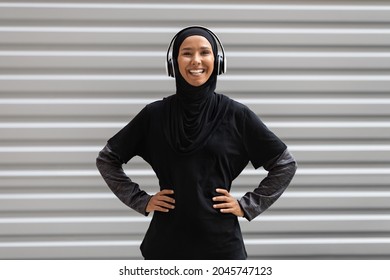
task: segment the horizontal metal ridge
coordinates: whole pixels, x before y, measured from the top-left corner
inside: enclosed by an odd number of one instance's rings
[[[59,51],[43,50],[38,51],[26,50],[0,50],[0,67],[5,69],[10,68],[17,69],[15,68],[26,69],[32,68],[41,69],[92,69],[97,68],[101,70],[105,69],[110,72],[113,69],[130,69],[139,71],[143,69],[158,71],[161,67],[165,58],[166,53],[162,51],[119,51],[110,50],[100,51],[86,50],[82,51],[68,50]],[[251,51],[244,52],[230,51],[226,49],[226,56],[229,62],[228,67],[228,71],[243,69],[330,69],[365,69],[369,70],[378,69],[390,69],[390,53],[381,51],[374,51],[358,52],[354,51],[348,52],[338,52],[334,51],[322,52],[317,52],[309,51],[305,52],[261,51],[257,52]]]
[[[63,200],[89,200],[114,199],[115,195],[113,193],[106,191],[108,192],[97,193],[93,192],[85,193],[36,193],[6,194],[0,194],[0,201],[3,200],[50,200],[54,199]],[[320,199],[329,198],[383,198],[390,199],[390,191],[322,191],[318,191],[314,190],[312,191],[288,191],[283,194],[283,199],[296,198],[322,198]],[[245,194],[241,192],[232,192],[232,195],[236,197],[240,197]]]
[[[294,139],[322,139],[356,139],[389,139],[390,135],[390,122],[381,120],[373,121],[311,121],[300,121],[298,120],[289,122],[285,121],[267,121],[266,125],[276,133],[280,137],[286,141]],[[3,140],[11,140],[16,138],[25,140],[30,139],[51,140],[58,139],[63,140],[67,139],[78,140],[94,140],[98,139],[102,141],[106,140],[127,124],[127,121],[123,122],[82,122],[19,122],[6,122],[0,123],[0,133],[3,134]]]
[[[78,216],[65,216],[61,214],[58,216],[53,215],[49,216],[36,216],[24,217],[19,214],[19,216],[5,217],[0,218],[0,224],[3,228],[0,237],[9,235],[22,237],[23,236],[38,236],[44,234],[49,234],[59,236],[69,234],[76,234],[91,235],[95,234],[97,230],[102,234],[122,234],[133,235],[137,234],[141,235],[145,233],[152,217],[144,217],[134,212],[137,216],[130,216],[127,210],[128,216],[87,216],[82,213]],[[323,214],[310,214],[270,215],[265,213],[250,222],[244,219],[239,219],[243,234],[275,233],[282,234],[286,232],[303,234],[307,234],[313,232],[343,233],[352,231],[364,233],[376,233],[389,231],[390,227],[390,216],[386,214],[342,214],[338,213],[325,215]],[[24,229],[20,233],[20,228]]]
[[[299,121],[282,122],[272,121],[267,122],[267,126],[276,128],[289,127],[314,128],[390,128],[390,121],[309,121],[305,122]],[[12,128],[16,129],[31,128],[49,129],[54,128],[121,128],[128,123],[114,122],[29,122],[31,123],[23,122],[0,122],[0,129],[7,129]]]
[[[351,151],[355,152],[374,151],[390,151],[390,145],[382,144],[356,144],[346,145],[334,144],[324,145],[326,144],[310,145],[296,144],[294,145],[289,145],[289,150],[293,152],[298,152],[303,151],[312,152]],[[104,146],[96,146],[84,145],[76,146],[72,145],[64,146],[41,146],[0,146],[0,153],[51,153],[74,152],[99,152]]]
[[[22,169],[22,165],[41,164],[46,165],[53,164],[62,164],[71,163],[92,165],[94,163],[99,151],[103,148],[104,144],[99,146],[79,145],[58,146],[48,145],[26,146],[22,144],[9,146],[0,146],[0,164],[10,165],[17,164]],[[349,163],[353,164],[358,162],[367,165],[375,162],[382,163],[389,162],[390,154],[390,145],[380,144],[365,144],[337,145],[333,144],[304,145],[290,144],[288,147],[300,164],[316,162]],[[136,158],[130,161],[140,167],[147,164],[140,159]]]
[[[175,28],[149,27],[91,27],[75,26],[69,27],[19,26],[8,26],[4,27],[0,27],[0,43],[5,44],[96,44],[112,45],[130,44],[136,41],[143,45],[156,44],[161,44],[161,42],[167,42],[179,29]],[[227,47],[229,44],[240,45],[256,44],[266,46],[274,45],[297,46],[322,46],[326,45],[339,46],[349,46],[353,45],[368,46],[387,46],[390,42],[390,29],[363,28],[256,28],[248,27],[250,28],[212,28],[222,39]]]
[[[341,244],[390,244],[390,238],[384,237],[376,237],[358,238],[352,237],[342,238],[338,237],[332,238],[324,238],[318,237],[320,238],[291,238],[259,239],[247,239],[245,243],[248,245],[252,245],[269,244],[298,244],[302,245],[307,244],[334,244],[332,245]]]
[[[110,241],[106,240],[102,240],[92,241],[86,240],[80,241],[74,240],[72,241],[40,241],[42,242],[35,241],[31,241],[9,242],[0,242],[0,248],[14,248],[21,247],[25,248],[38,247],[93,247],[105,247],[110,246],[108,247],[127,246],[139,246],[141,242],[138,240],[112,240]]]
[[[331,244],[335,245],[340,244],[390,244],[390,238],[382,237],[378,237],[356,238],[352,237],[344,238],[337,237],[333,238],[273,238],[275,239],[261,238],[255,239],[247,238],[245,242],[246,245],[272,245],[270,244],[279,245],[295,245],[316,244],[320,245]],[[0,242],[0,248],[19,247],[24,247],[28,248],[35,247],[104,247],[111,246],[109,247],[126,246],[139,246],[141,242],[140,240],[87,240],[79,241],[75,240],[71,241],[66,240],[62,241],[30,241],[8,242]]]
[[[47,217],[43,216],[25,217],[0,217],[0,224],[58,224],[79,223],[83,224],[96,223],[148,223],[151,221],[151,217],[136,216],[85,216],[69,217],[60,215],[62,216],[53,216]],[[311,222],[344,221],[390,221],[390,214],[341,214],[337,213],[335,214],[313,214],[315,215],[307,214],[283,215],[276,214],[268,215],[263,215],[250,222],[243,220],[239,220],[243,223],[250,223],[279,222]]]
[[[96,80],[111,81],[156,81],[163,80],[170,81],[172,80],[163,75],[151,75],[147,74],[143,75],[131,74],[126,75],[116,74],[117,75],[109,74],[83,74],[75,75],[65,74],[61,75],[51,74],[44,75],[34,74],[27,75],[23,74],[18,75],[4,74],[0,76],[0,81],[17,81],[21,80],[56,81],[75,81],[79,80],[92,81]],[[390,75],[385,74],[379,75],[380,74],[362,75],[350,75],[346,74],[340,75],[331,75],[327,74],[319,75],[308,74],[296,75],[292,74],[286,75],[272,75],[268,74],[262,75],[255,75],[237,75],[221,76],[219,80],[226,81],[277,81],[281,80],[290,81],[390,81]]]
[[[7,217],[9,218],[4,217],[0,218],[0,224],[34,224],[38,223],[43,224],[55,224],[62,223],[60,224],[77,223],[85,224],[92,223],[141,223],[139,222],[145,223],[150,222],[151,218],[145,217],[135,217],[107,216],[95,217],[97,216],[92,217],[88,216],[80,216],[78,217]]]
[[[165,33],[174,34],[178,31],[177,28],[165,27],[134,27],[130,26],[116,27],[103,27],[65,26],[0,26],[0,33],[8,33],[12,32],[17,33],[21,32],[26,33],[26,32],[37,33],[50,33],[54,32],[63,33],[136,33],[145,34]],[[307,28],[309,27],[301,28],[296,28],[292,27],[288,28],[256,28],[252,27],[248,28],[228,27],[230,28],[215,28],[213,29],[216,33],[221,34],[270,34],[324,34],[328,35],[345,34],[353,35],[352,34],[366,35],[371,34],[390,34],[390,29],[386,28],[360,28],[356,27],[352,28]]]
[[[0,177],[54,177],[58,176],[65,177],[92,177],[101,176],[97,170],[84,170],[76,169],[74,170],[0,170]],[[356,168],[350,167],[352,168],[299,168],[297,171],[297,175],[301,176],[310,175],[390,175],[390,168],[386,167],[366,167]],[[125,172],[130,176],[155,176],[154,170],[148,169],[139,169],[137,170],[133,169]],[[253,176],[264,175],[266,171],[262,170],[246,169],[241,174],[245,176]]]
[[[172,4],[160,4],[154,3],[148,4],[112,3],[113,4],[82,3],[1,3],[0,11],[3,11],[2,18],[7,19],[35,19],[94,20],[100,20],[102,19],[115,21],[122,20],[145,20],[145,14],[153,14],[153,17],[149,17],[149,21],[172,21],[171,13],[175,13],[175,20],[200,21],[205,21],[212,22],[221,21],[238,22],[238,23],[251,21],[260,22],[272,22],[276,20],[294,22],[332,22],[336,20],[339,22],[388,22],[389,14],[389,5],[295,5],[279,4],[275,5],[244,3],[239,5],[225,3],[222,5],[206,3],[192,4]],[[231,11],[235,12],[235,16],[231,17]],[[187,13],[188,9],[194,13]],[[218,9],[218,13],[214,12]]]
[[[176,9],[200,9],[223,10],[259,10],[288,10],[292,11],[296,10],[300,11],[305,10],[311,11],[316,10],[336,11],[340,10],[355,11],[390,11],[390,6],[381,4],[358,4],[354,3],[349,5],[343,4],[331,5],[333,4],[314,4],[310,5],[306,4],[294,4],[294,5],[282,3],[272,4],[265,4],[261,3],[257,4],[247,3],[243,2],[239,4],[224,3],[223,5],[218,4],[202,3],[198,4],[190,3],[166,3],[162,4],[156,3],[45,3],[35,2],[15,3],[9,2],[7,3],[0,3],[0,8],[48,8],[71,9],[121,9],[151,9],[151,8],[167,10]]]
[[[6,76],[4,75],[0,77],[0,86],[3,91],[10,94],[14,92],[21,93],[31,92],[31,88],[40,93],[62,94],[65,88],[69,93],[94,92],[97,94],[111,92],[133,94],[167,92],[174,94],[174,80],[169,79],[163,75],[137,77],[128,75],[122,76],[106,76],[102,75],[84,76],[53,76],[48,77],[39,75],[12,75]],[[387,92],[390,85],[390,76],[381,75],[379,76],[311,76],[297,76],[293,75],[269,76],[250,76],[245,78],[243,74],[242,76],[237,76],[221,77],[218,87],[218,91],[227,94],[241,92],[244,88],[247,93],[271,93],[288,92],[292,94],[301,93],[310,93],[320,90],[324,92],[355,93],[378,93]],[[147,82],[148,87],[144,87]]]
[[[66,58],[73,57],[77,57],[78,59],[86,57],[100,58],[109,57],[109,58],[118,57],[122,58],[127,57],[148,57],[165,58],[167,52],[163,51],[131,51],[109,50],[102,51],[88,50],[59,50],[55,51],[49,49],[45,50],[0,50],[0,57],[46,57],[62,57]],[[325,52],[313,51],[259,51],[255,52],[251,51],[226,51],[226,55],[230,58],[263,58],[325,58],[390,58],[390,52],[371,50],[373,51],[353,51],[355,50],[340,52],[342,51],[329,51]]]
[[[100,116],[126,116],[127,119],[130,114],[135,114],[148,104],[159,99],[133,97],[135,98],[44,98],[0,98],[0,116],[66,116],[70,117],[79,116],[96,116],[98,111]],[[253,98],[235,98],[235,100],[246,105],[253,110],[263,116],[311,116],[315,115],[332,116],[386,116],[390,115],[390,99],[384,98],[355,98],[302,98],[298,97],[294,99],[288,98],[258,98],[254,95]]]

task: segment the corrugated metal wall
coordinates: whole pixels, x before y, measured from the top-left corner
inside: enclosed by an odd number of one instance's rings
[[[219,79],[218,90],[250,106],[288,145],[299,162],[297,175],[285,195],[268,211],[252,222],[241,221],[250,258],[386,258],[390,257],[390,38],[390,3],[386,1],[239,1],[198,1],[192,4],[164,1],[140,4],[124,1],[87,1],[46,1],[0,2],[0,258],[20,259],[83,258],[141,258],[138,247],[149,221],[123,205],[111,194],[95,168],[95,158],[107,139],[128,122],[145,104],[174,93],[174,80],[165,76],[164,60],[167,46],[173,35],[183,27],[194,24],[208,26],[219,35],[225,47],[229,65],[227,74]],[[131,178],[153,194],[157,189],[157,182],[151,170],[139,159],[134,159],[126,168]],[[249,167],[234,184],[235,195],[239,196],[256,185],[265,173]]]

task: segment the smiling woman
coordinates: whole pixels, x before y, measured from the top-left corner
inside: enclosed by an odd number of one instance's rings
[[[213,72],[214,68],[214,57],[211,45],[207,39],[201,36],[190,36],[185,39],[180,47],[178,59],[179,70],[181,74],[187,82],[193,86],[199,86],[205,83],[210,77]]]
[[[167,65],[168,75],[175,78],[176,86],[176,94],[147,105],[131,122],[110,139],[97,158],[97,166],[109,187],[122,202],[144,215],[155,212],[141,246],[141,251],[145,259],[246,259],[247,255],[238,219],[243,216],[250,221],[271,206],[282,194],[295,174],[296,164],[294,159],[283,142],[265,126],[259,118],[247,107],[221,94],[216,93],[217,76],[225,72],[225,57],[218,54],[217,40],[223,53],[222,42],[209,30],[202,27],[190,27],[182,30],[176,35],[169,46],[167,56]],[[122,164],[126,163],[136,155],[140,156],[151,165],[159,180],[160,190],[154,195],[147,194],[123,172]],[[270,172],[253,191],[249,191],[239,199],[234,198],[230,192],[233,181],[244,169],[250,161],[255,168],[262,166]],[[172,55],[170,59],[169,52],[172,45]]]

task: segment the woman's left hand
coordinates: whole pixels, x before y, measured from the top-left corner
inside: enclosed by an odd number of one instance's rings
[[[230,213],[235,215],[239,217],[243,217],[244,213],[240,205],[236,199],[225,189],[219,189],[219,188],[215,191],[223,195],[213,197],[212,201],[216,202],[220,202],[218,204],[214,204],[213,207],[216,209],[220,209],[221,214],[222,213]]]

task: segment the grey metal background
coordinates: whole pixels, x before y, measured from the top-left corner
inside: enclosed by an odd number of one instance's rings
[[[259,114],[265,123],[286,142],[299,162],[298,172],[289,189],[271,209],[250,223],[242,220],[242,226],[250,258],[388,258],[390,254],[390,119],[390,50],[390,3],[386,1],[191,1],[155,1],[136,4],[131,1],[24,1],[0,2],[0,259],[115,258],[140,259],[139,244],[150,220],[125,207],[111,194],[95,168],[95,158],[105,141],[129,121],[145,104],[174,93],[174,80],[165,76],[164,62],[167,46],[173,35],[183,27],[194,24],[207,26],[217,33],[224,44],[228,60],[228,73],[219,79],[218,91],[246,104]],[[125,167],[131,178],[152,194],[157,191],[157,182],[151,169],[138,157]],[[256,186],[265,173],[249,166],[234,184],[234,193],[237,197]]]

